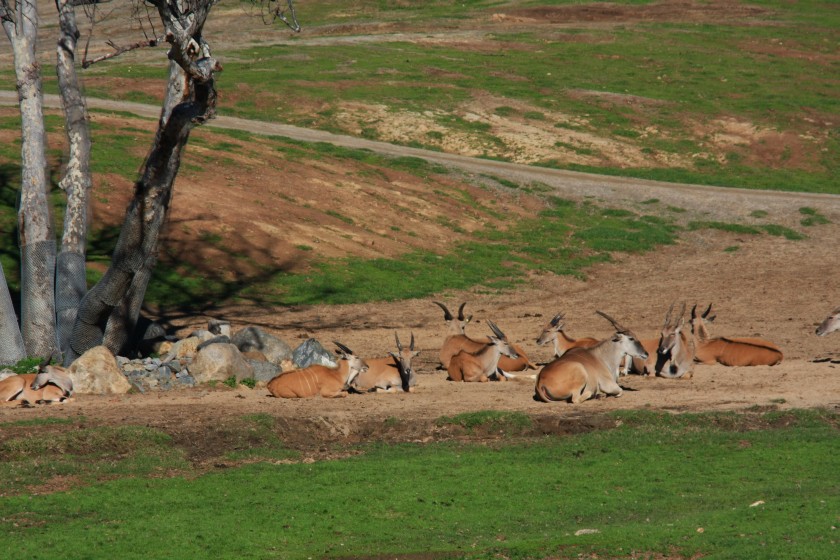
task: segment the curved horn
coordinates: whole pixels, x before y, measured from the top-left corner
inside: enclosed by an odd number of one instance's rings
[[[464,313],[463,311],[466,304],[466,302],[464,302],[459,306],[458,317],[459,321],[463,321],[465,317],[464,318]]]
[[[506,336],[505,335],[499,328],[496,324],[489,320],[486,321],[486,322],[493,332],[499,339],[506,340]]]
[[[53,354],[50,354],[41,361],[38,365],[38,372],[42,372],[46,366],[48,366],[51,360],[52,360]]]
[[[711,302],[705,311],[704,313],[703,311],[702,317],[705,318],[708,316],[712,308],[712,304]]]
[[[398,334],[395,330],[395,337],[396,345],[399,351],[402,352],[403,349],[398,336]]]
[[[433,301],[433,303],[439,306],[444,312],[444,317],[446,321],[450,321],[454,318],[453,317],[451,313],[448,309],[443,303],[435,301]]]
[[[624,332],[627,330],[611,317],[605,313],[599,310],[596,310],[596,313],[609,321],[618,332]]]
[[[552,327],[556,327],[560,322],[560,321],[564,320],[565,316],[566,315],[562,312],[561,312],[557,314],[551,319],[550,324]]]
[[[346,346],[336,341],[333,341],[337,348],[338,347],[341,351],[341,352],[347,355],[353,355],[353,351],[351,350]]]
[[[414,351],[415,343],[413,332],[411,334],[409,350],[412,351]]]
[[[697,304],[694,304],[692,307],[691,312],[691,316],[692,320],[696,318],[697,314],[696,315]]]

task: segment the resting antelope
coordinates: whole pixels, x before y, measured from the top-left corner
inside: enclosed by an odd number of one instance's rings
[[[575,403],[579,403],[595,396],[600,392],[618,397],[624,392],[617,382],[619,369],[625,354],[645,359],[648,353],[632,333],[603,312],[596,312],[612,323],[616,331],[614,335],[589,348],[573,348],[543,367],[538,375],[535,387],[535,398],[547,402],[565,400]]]
[[[679,315],[679,319],[672,318],[674,304],[671,305],[665,319],[656,353],[656,359],[654,369],[656,375],[668,378],[680,378],[687,374],[691,377],[695,354],[695,343],[693,337],[689,338],[683,329],[685,322],[685,303],[683,303]]]
[[[540,334],[536,341],[537,345],[543,346],[553,341],[554,345],[554,353],[555,357],[560,357],[568,350],[579,347],[588,348],[598,344],[599,340],[591,337],[575,339],[571,338],[564,332],[565,324],[564,322],[565,314],[561,312],[554,316],[544,328]]]
[[[489,343],[489,338],[474,339],[467,336],[465,332],[466,327],[472,319],[472,315],[465,317],[464,313],[465,301],[459,307],[457,321],[445,305],[436,301],[432,303],[439,306],[444,312],[444,319],[447,323],[449,331],[442,345],[439,356],[440,364],[447,370],[452,356],[463,350],[469,353],[478,352],[481,348]],[[529,359],[523,349],[517,344],[512,344],[518,356],[514,358],[503,355],[499,363],[499,368],[504,372],[513,372],[538,368]]]
[[[829,314],[816,330],[816,334],[819,336],[825,336],[835,331],[840,330],[840,306]]]
[[[73,395],[73,383],[63,367],[48,365],[49,358],[39,365],[39,372],[35,374],[24,374],[11,376],[0,381],[0,402],[19,401],[29,403],[41,403],[64,402]]]
[[[352,383],[354,389],[364,392],[391,391],[398,388],[406,392],[412,391],[417,384],[416,377],[412,368],[412,359],[420,353],[415,350],[415,340],[412,332],[408,348],[403,347],[396,333],[395,338],[398,354],[390,353],[388,358],[367,359],[368,369],[358,375]]]
[[[490,342],[483,345],[481,349],[474,353],[462,351],[452,357],[448,366],[449,379],[454,381],[475,382],[489,382],[489,377],[497,372],[499,360],[502,355],[517,358],[517,353],[507,340],[506,336],[493,322],[488,320],[487,323],[495,335],[488,337]]]
[[[346,397],[348,387],[359,374],[366,371],[368,367],[364,360],[354,355],[350,349],[338,342],[333,342],[339,349],[340,360],[337,368],[331,368],[321,365],[313,365],[303,369],[283,373],[275,377],[268,382],[267,387],[272,396],[283,398],[300,398],[313,397],[318,395],[329,398]]]
[[[709,317],[713,304],[709,304],[708,308],[698,316],[695,305],[692,309],[691,314],[692,331],[695,343],[695,361],[704,364],[714,364],[718,363],[727,366],[742,366],[775,365],[783,361],[783,354],[779,348],[771,342],[762,339],[752,338],[740,338],[722,337],[710,338],[705,321],[711,322],[715,316]]]

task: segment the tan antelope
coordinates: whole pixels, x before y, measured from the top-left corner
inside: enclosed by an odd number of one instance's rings
[[[472,315],[464,316],[465,301],[459,306],[457,320],[443,303],[434,301],[444,312],[444,319],[448,326],[448,333],[442,345],[439,355],[440,365],[447,370],[452,356],[463,350],[469,353],[475,353],[490,342],[489,337],[473,338],[466,335],[465,331],[466,327],[472,320]],[[528,369],[537,369],[536,365],[531,362],[523,349],[520,345],[513,343],[512,345],[518,355],[515,359],[504,355],[500,358],[499,367],[503,375],[507,372],[516,372]]]
[[[493,322],[488,320],[487,323],[495,335],[489,337],[489,343],[485,344],[475,353],[470,353],[463,350],[451,358],[448,369],[449,379],[453,381],[476,382],[487,382],[491,376],[497,373],[499,360],[502,354],[516,359],[517,353],[507,340],[506,336]]]
[[[313,365],[306,368],[283,373],[275,377],[268,382],[267,387],[272,396],[282,398],[305,398],[320,395],[327,398],[342,398],[348,396],[348,387],[359,374],[366,371],[368,367],[364,360],[354,355],[350,349],[338,342],[333,342],[337,346],[340,358],[338,368],[331,368],[321,365]]]
[[[718,363],[727,366],[753,366],[764,365],[773,366],[783,361],[783,353],[775,344],[766,340],[755,338],[710,337],[705,322],[711,322],[716,316],[709,316],[713,304],[709,305],[703,314],[697,314],[696,305],[692,307],[691,316],[692,332],[695,344],[695,362],[710,365]]]
[[[835,331],[840,330],[840,307],[838,307],[829,314],[816,330],[816,335],[821,336],[825,336]]]
[[[535,387],[535,398],[545,402],[565,400],[575,404],[589,399],[601,392],[607,395],[620,396],[623,392],[617,381],[621,364],[625,355],[635,356],[643,359],[647,358],[647,352],[632,332],[623,327],[605,313],[596,311],[600,315],[612,323],[615,329],[614,335],[589,348],[580,347],[569,350],[548,364],[539,372]]]
[[[554,353],[555,357],[560,357],[567,351],[571,349],[580,347],[585,348],[591,347],[599,343],[599,340],[591,337],[575,339],[571,338],[564,332],[565,324],[564,322],[565,314],[561,312],[554,316],[543,329],[536,341],[537,345],[543,346],[553,341],[554,346]]]
[[[684,330],[686,306],[683,302],[678,319],[672,316],[674,304],[671,305],[666,316],[656,352],[656,358],[654,368],[654,373],[662,377],[671,378],[680,378],[688,374],[691,378],[695,355],[695,345],[694,338],[688,336]]]
[[[392,391],[398,389],[407,392],[413,391],[417,383],[416,377],[412,365],[412,359],[420,353],[415,350],[415,340],[412,332],[410,342],[407,348],[402,345],[396,332],[395,338],[398,354],[390,352],[388,358],[381,358],[367,359],[368,369],[357,376],[352,384],[353,389],[364,392]]]
[[[63,367],[48,365],[50,357],[39,365],[39,372],[35,374],[24,374],[11,376],[0,381],[0,402],[11,402],[18,401],[29,404],[46,404],[56,402],[63,402],[69,399],[73,393],[73,383]]]

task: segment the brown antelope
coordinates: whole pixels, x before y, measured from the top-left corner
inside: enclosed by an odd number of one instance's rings
[[[476,382],[487,382],[491,376],[497,373],[499,360],[502,354],[516,359],[517,353],[502,332],[493,322],[488,320],[487,323],[495,335],[488,337],[490,342],[484,345],[475,353],[470,353],[463,350],[451,358],[448,369],[449,379],[453,381]]]
[[[39,372],[35,374],[24,374],[11,376],[0,381],[0,402],[20,401],[27,404],[61,402],[68,400],[73,395],[73,383],[63,367],[48,365],[49,358],[39,365]]]
[[[554,316],[544,328],[540,334],[536,341],[537,345],[543,346],[553,341],[554,345],[554,355],[559,358],[567,351],[573,348],[581,347],[586,348],[594,346],[600,342],[598,339],[588,337],[584,338],[574,339],[570,337],[564,332],[565,324],[564,322],[565,314],[561,312]]]
[[[624,392],[617,382],[619,369],[625,354],[645,359],[648,353],[632,333],[603,312],[596,312],[612,323],[616,331],[614,335],[589,348],[580,347],[571,349],[545,366],[538,375],[535,387],[535,398],[547,402],[565,400],[575,403],[579,403],[595,396],[600,392],[618,397]]]
[[[840,330],[840,307],[839,307],[832,311],[818,327],[816,330],[816,335],[821,336],[825,336],[835,331]]]
[[[413,391],[417,383],[416,377],[412,368],[412,359],[420,353],[415,350],[415,340],[412,332],[408,348],[403,347],[396,333],[394,334],[398,351],[397,355],[389,351],[389,358],[376,358],[366,360],[368,367],[367,371],[360,373],[352,383],[353,388],[362,392],[392,391],[398,388],[406,392]]]
[[[692,308],[691,315],[692,332],[695,344],[695,361],[704,364],[714,364],[718,363],[727,366],[753,366],[764,365],[773,366],[783,361],[783,352],[773,343],[762,339],[754,338],[744,338],[720,337],[710,338],[706,323],[712,321],[715,316],[709,317],[712,307],[710,303],[706,310],[701,314],[697,314],[696,305]]]
[[[695,354],[695,345],[693,337],[689,338],[683,329],[685,322],[685,303],[683,303],[679,315],[679,319],[672,318],[674,304],[671,305],[667,313],[656,352],[656,357],[654,369],[655,374],[667,378],[680,378],[687,374],[691,377]]]
[[[439,356],[440,363],[443,368],[447,370],[452,356],[463,350],[469,353],[476,353],[484,346],[490,343],[489,337],[484,337],[475,339],[466,335],[465,331],[466,327],[472,320],[472,315],[465,317],[464,313],[465,301],[459,307],[457,321],[445,305],[436,301],[432,303],[439,306],[444,312],[444,318],[447,323],[449,331],[447,336],[444,340]],[[516,351],[518,358],[513,358],[503,355],[500,360],[499,368],[504,376],[506,372],[516,372],[528,369],[537,369],[536,365],[532,363],[520,345],[513,343],[513,347]]]
[[[283,373],[275,377],[268,382],[267,387],[272,396],[282,398],[305,398],[320,395],[327,398],[342,398],[348,395],[348,387],[359,374],[367,370],[367,365],[364,360],[354,355],[350,349],[338,342],[333,342],[339,349],[340,360],[337,368],[331,368],[321,365],[313,365],[303,369]]]

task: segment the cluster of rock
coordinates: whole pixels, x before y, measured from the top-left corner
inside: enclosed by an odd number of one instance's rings
[[[250,380],[256,385],[263,384],[282,372],[318,364],[335,367],[338,359],[315,339],[307,339],[294,350],[284,341],[255,326],[248,326],[231,335],[229,322],[211,321],[208,330],[199,330],[180,340],[161,340],[154,345],[156,357],[136,359],[115,356],[104,346],[94,347],[72,363],[66,370],[73,380],[76,393],[121,394],[133,390],[144,392],[166,390],[210,382],[224,382],[233,377],[239,382]]]

